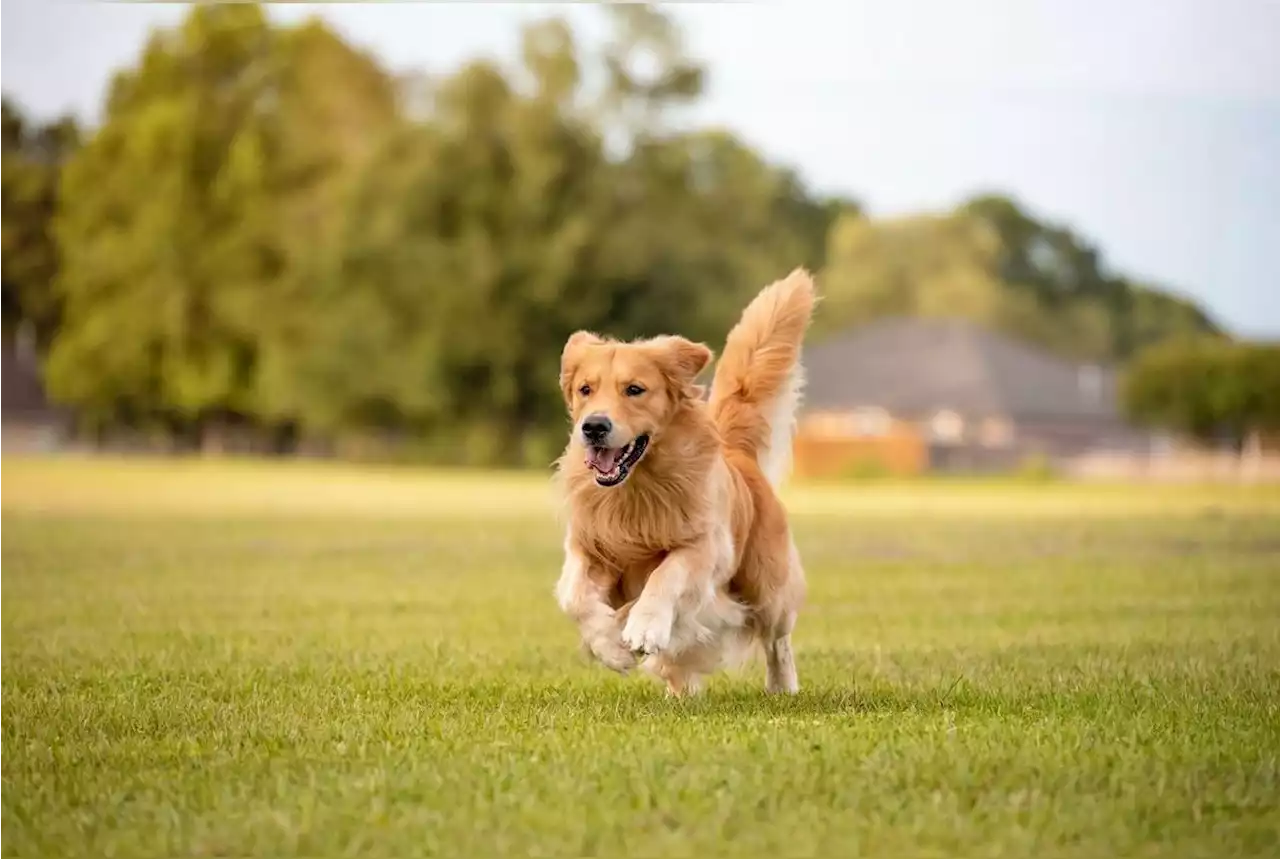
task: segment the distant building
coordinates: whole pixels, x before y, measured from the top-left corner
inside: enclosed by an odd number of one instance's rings
[[[1153,438],[1127,424],[1119,411],[1116,376],[1112,368],[1064,361],[1037,348],[965,321],[909,318],[878,321],[808,347],[804,357],[808,380],[796,443],[796,472],[809,476],[844,474],[863,469],[905,474],[926,471],[993,471],[1013,468],[1038,455],[1054,463],[1096,453],[1148,454]]]
[[[39,368],[33,341],[26,330],[20,329],[14,334],[4,333],[0,358],[0,398],[3,435],[0,439],[0,450],[8,454],[37,452],[53,450],[62,444],[70,426],[69,415],[63,410],[51,404],[46,395]]]

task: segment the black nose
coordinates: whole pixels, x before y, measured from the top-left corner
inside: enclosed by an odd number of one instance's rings
[[[600,414],[593,414],[584,419],[582,423],[582,432],[584,437],[588,442],[599,443],[603,441],[612,430],[612,422],[608,417]]]

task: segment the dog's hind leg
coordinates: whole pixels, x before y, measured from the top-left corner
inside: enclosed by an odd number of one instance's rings
[[[685,675],[667,679],[667,690],[669,695],[676,697],[697,696],[702,690],[702,676],[695,673],[690,673]]]
[[[677,697],[696,695],[702,690],[704,678],[726,666],[739,661],[748,653],[751,640],[747,609],[726,592],[717,590],[714,596],[690,614],[678,614],[673,633],[671,650],[647,656],[642,666],[666,683],[668,694]]]
[[[798,676],[791,644],[791,635],[795,626],[798,612],[806,590],[804,574],[798,552],[793,543],[789,552],[787,575],[784,586],[776,596],[779,601],[762,621],[762,634],[767,667],[766,692],[794,694],[799,690]]]
[[[767,674],[766,691],[770,693],[796,694],[799,690],[798,677],[791,644],[791,636],[789,631],[783,634],[773,634],[764,641]]]
[[[665,682],[668,695],[672,697],[694,696],[701,692],[703,679],[701,674],[693,670],[688,666],[673,662],[660,655],[647,657],[653,661],[650,667],[653,672]]]

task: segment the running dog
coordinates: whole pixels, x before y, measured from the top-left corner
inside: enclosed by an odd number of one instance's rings
[[[561,609],[577,623],[585,648],[604,665],[624,673],[640,661],[676,695],[696,693],[704,677],[732,663],[757,644],[764,646],[768,692],[795,693],[799,687],[790,638],[806,593],[804,571],[776,488],[790,470],[793,429],[803,381],[800,353],[816,300],[810,273],[799,268],[755,296],[729,334],[706,400],[695,379],[714,357],[710,347],[673,335],[625,343],[580,330],[569,338],[562,353],[560,382],[573,425],[568,445],[556,465],[566,505],[565,559],[555,593]]]

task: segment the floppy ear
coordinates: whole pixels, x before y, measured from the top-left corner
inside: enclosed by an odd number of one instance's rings
[[[712,360],[714,353],[709,347],[701,343],[696,343],[682,337],[671,335],[654,338],[652,343],[661,353],[672,379],[686,395],[696,397],[698,393],[695,389],[694,380]]]
[[[586,331],[578,331],[571,335],[566,342],[562,354],[559,380],[563,396],[567,402],[571,402],[573,378],[578,362],[578,354],[583,347],[604,342],[602,338],[592,332]]]

